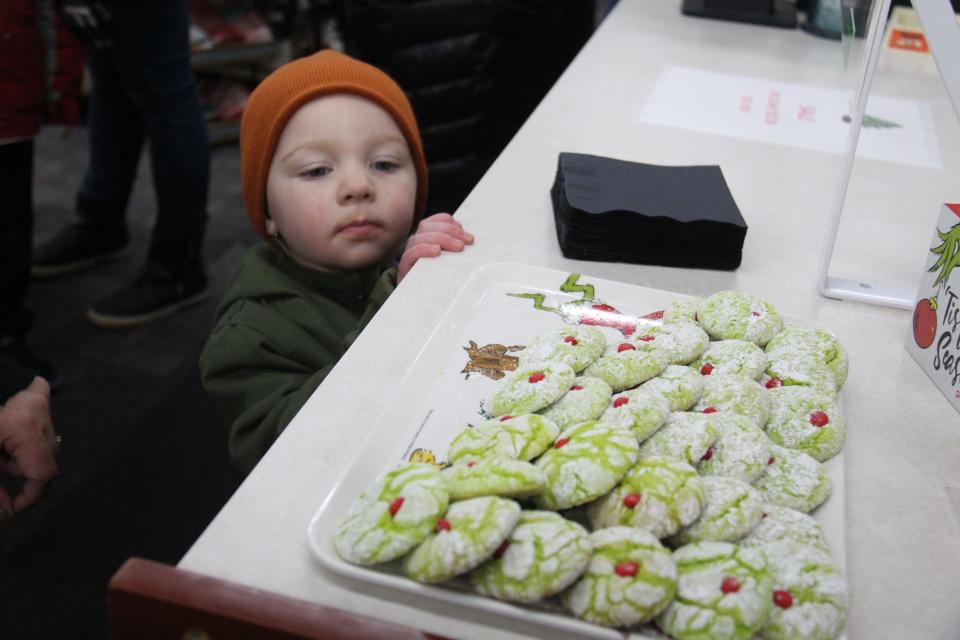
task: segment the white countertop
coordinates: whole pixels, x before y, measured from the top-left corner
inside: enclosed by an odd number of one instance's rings
[[[732,288],[766,297],[785,315],[807,319],[835,331],[849,353],[852,368],[842,396],[849,429],[845,455],[847,577],[853,599],[846,632],[852,638],[960,638],[960,418],[903,347],[911,312],[822,298],[817,292],[817,268],[841,159],[838,155],[645,124],[637,116],[665,64],[834,87],[843,81],[839,44],[797,31],[682,17],[678,0],[622,0],[455,215],[478,239],[463,253],[420,262],[179,564],[181,568],[457,638],[497,638],[564,637],[561,633],[488,619],[481,614],[346,581],[320,567],[308,550],[306,526],[372,426],[402,374],[419,352],[466,278],[478,267],[494,262],[521,262],[697,296]],[[560,151],[582,152],[656,164],[719,164],[749,226],[740,269],[729,272],[564,260],[557,243],[549,194]],[[941,201],[960,199],[953,176],[960,175],[960,130],[929,60],[903,61],[883,59],[874,92],[931,101],[945,167],[944,171],[857,160],[834,260],[834,275],[916,288]]]

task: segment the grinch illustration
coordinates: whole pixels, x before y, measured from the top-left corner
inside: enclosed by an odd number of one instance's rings
[[[593,285],[577,283],[581,274],[571,273],[560,287],[560,291],[567,293],[580,293],[580,299],[562,303],[555,307],[545,305],[545,293],[507,293],[508,296],[533,300],[535,309],[555,313],[561,317],[565,323],[576,325],[585,325],[610,327],[619,330],[625,337],[633,334],[639,319],[635,316],[623,314],[615,308],[596,298]],[[654,319],[657,314],[662,315],[662,312],[656,312],[648,317]]]
[[[450,466],[450,463],[445,461],[438,461],[436,456],[431,450],[423,448],[416,448],[410,455],[408,459],[411,462],[431,465],[441,470]]]
[[[467,352],[469,359],[461,373],[465,374],[465,379],[469,379],[471,373],[478,373],[493,380],[498,380],[504,377],[506,371],[513,371],[518,367],[519,357],[506,355],[510,352],[515,352],[525,349],[522,345],[507,346],[499,344],[490,344],[480,347],[471,339],[468,347],[462,347]]]
[[[937,235],[942,242],[929,250],[938,258],[928,271],[930,273],[939,272],[933,284],[934,288],[946,286],[949,282],[953,269],[960,264],[960,222],[945,231],[937,230]],[[915,307],[913,317],[913,333],[916,344],[922,349],[926,349],[932,344],[937,333],[938,324],[937,317],[938,300],[936,295],[926,298],[920,298]],[[959,217],[960,212],[953,210]],[[948,205],[952,210],[954,205]]]

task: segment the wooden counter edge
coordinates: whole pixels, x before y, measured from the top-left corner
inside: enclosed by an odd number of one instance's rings
[[[426,635],[413,629],[382,622],[337,609],[323,606],[195,573],[141,558],[129,558],[112,577],[107,588],[108,637],[112,640],[165,638],[195,640],[224,638],[319,639],[423,640]]]

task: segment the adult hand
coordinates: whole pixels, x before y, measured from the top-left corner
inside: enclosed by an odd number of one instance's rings
[[[42,494],[45,486],[59,472],[55,457],[59,449],[59,443],[53,428],[50,413],[50,391],[48,383],[43,378],[35,377],[29,386],[9,398],[0,408],[0,474],[22,477],[24,481],[18,494],[12,496],[0,485],[0,521],[7,519],[14,513],[20,512],[36,503]]]
[[[101,49],[109,46],[110,42],[107,35],[108,25],[112,18],[110,11],[102,4],[94,0],[61,0],[60,4],[64,20],[70,30],[80,41],[90,44],[96,48]]]
[[[398,266],[397,283],[401,281],[420,258],[439,256],[442,251],[461,252],[465,246],[473,243],[475,237],[465,230],[459,222],[455,220],[453,216],[447,213],[438,213],[421,220],[415,232],[408,240]]]

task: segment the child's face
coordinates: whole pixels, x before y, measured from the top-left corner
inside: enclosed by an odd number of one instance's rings
[[[285,126],[274,154],[267,181],[267,230],[272,236],[278,232],[288,250],[300,264],[324,271],[356,270],[387,262],[395,257],[412,227],[417,186],[416,171],[409,148],[401,131],[387,112],[373,102],[347,93],[317,98],[298,109]]]

